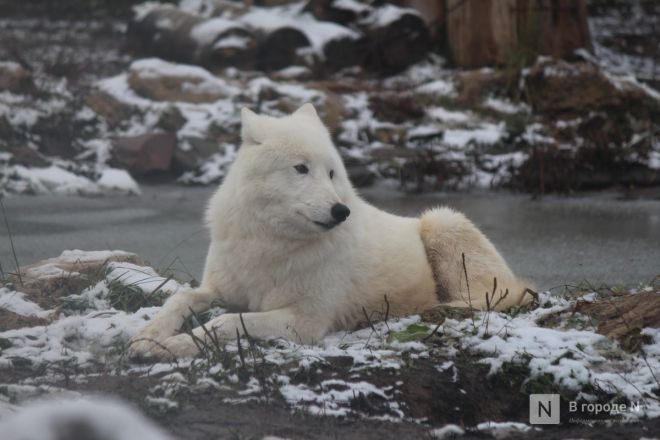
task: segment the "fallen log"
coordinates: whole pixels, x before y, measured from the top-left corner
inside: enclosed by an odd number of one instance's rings
[[[623,347],[630,350],[636,350],[641,342],[640,331],[647,327],[660,328],[660,294],[656,292],[648,292],[589,302],[581,302],[576,305],[575,310],[591,317],[597,322],[597,332],[610,338],[619,340]]]
[[[192,15],[169,6],[163,6],[152,9],[145,14],[135,16],[129,24],[128,31],[129,46],[136,52],[173,61],[215,67],[233,66],[241,68],[252,68],[255,58],[257,42],[254,35],[240,22],[219,18],[206,19]]]
[[[383,74],[390,74],[398,72],[419,61],[427,54],[431,46],[430,34],[423,20],[415,10],[394,6],[389,3],[379,8],[375,8],[372,14],[360,24],[364,27],[368,46],[366,66]]]

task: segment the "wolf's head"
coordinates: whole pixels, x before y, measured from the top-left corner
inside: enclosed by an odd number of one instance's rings
[[[243,206],[248,208],[252,217],[262,227],[269,228],[269,233],[294,238],[314,238],[333,230],[344,227],[343,223],[350,222],[350,207],[354,194],[341,158],[333,144],[328,132],[311,104],[306,104],[290,115],[279,118],[256,114],[247,108],[242,108],[242,146],[230,172],[238,187],[236,197],[241,197]]]

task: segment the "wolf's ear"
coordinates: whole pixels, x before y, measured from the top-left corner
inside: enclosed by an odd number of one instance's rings
[[[241,136],[244,143],[252,143],[252,144],[261,142],[259,134],[259,115],[258,115],[246,107],[243,107],[241,111]]]
[[[293,113],[296,114],[306,114],[306,115],[318,117],[318,115],[314,107],[311,103],[305,103],[298,109]]]

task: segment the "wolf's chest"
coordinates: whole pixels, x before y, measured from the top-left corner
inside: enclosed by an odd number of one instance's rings
[[[269,253],[267,249],[255,247],[253,243],[245,242],[243,243],[217,243],[212,247],[213,257],[207,268],[207,275],[213,277],[215,285],[221,286],[223,298],[234,306],[255,311],[268,310],[286,305],[297,300],[307,291],[310,284],[314,284],[315,272],[308,271],[306,263],[298,260],[293,256],[281,255],[275,252]]]

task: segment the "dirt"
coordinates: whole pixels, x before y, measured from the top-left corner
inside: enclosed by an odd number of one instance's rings
[[[459,367],[461,377],[458,383],[453,382],[451,372],[438,373],[434,363],[424,360],[413,361],[398,374],[374,370],[370,372],[369,379],[372,383],[391,382],[394,377],[403,381],[405,400],[411,402],[407,411],[420,422],[410,420],[396,422],[358,417],[315,416],[299,410],[291,410],[278,394],[262,395],[258,400],[241,403],[231,403],[224,399],[237,397],[234,392],[225,390],[192,391],[185,389],[176,392],[173,399],[178,402],[178,408],[170,411],[161,411],[146,403],[145,397],[153,394],[162,383],[162,377],[154,376],[143,377],[119,376],[109,373],[86,377],[81,381],[72,380],[73,372],[58,380],[51,380],[46,384],[78,392],[105,395],[122,399],[138,407],[149,417],[177,438],[189,440],[200,440],[224,438],[239,439],[260,439],[268,435],[294,439],[373,439],[430,438],[429,429],[451,423],[466,427],[465,439],[489,439],[492,435],[468,428],[483,420],[528,422],[528,396],[501,379],[485,380],[484,369],[474,364],[471,359],[465,358]],[[602,439],[637,439],[650,436],[660,431],[660,418],[630,424],[596,425],[565,424],[554,426],[544,426],[542,431],[511,434],[510,439],[554,439],[577,438]],[[15,383],[27,377],[26,371],[14,370],[8,378],[8,370],[0,370],[0,382]],[[369,403],[364,396],[356,396],[354,407],[368,407]],[[340,375],[348,371],[339,359],[332,371]]]

